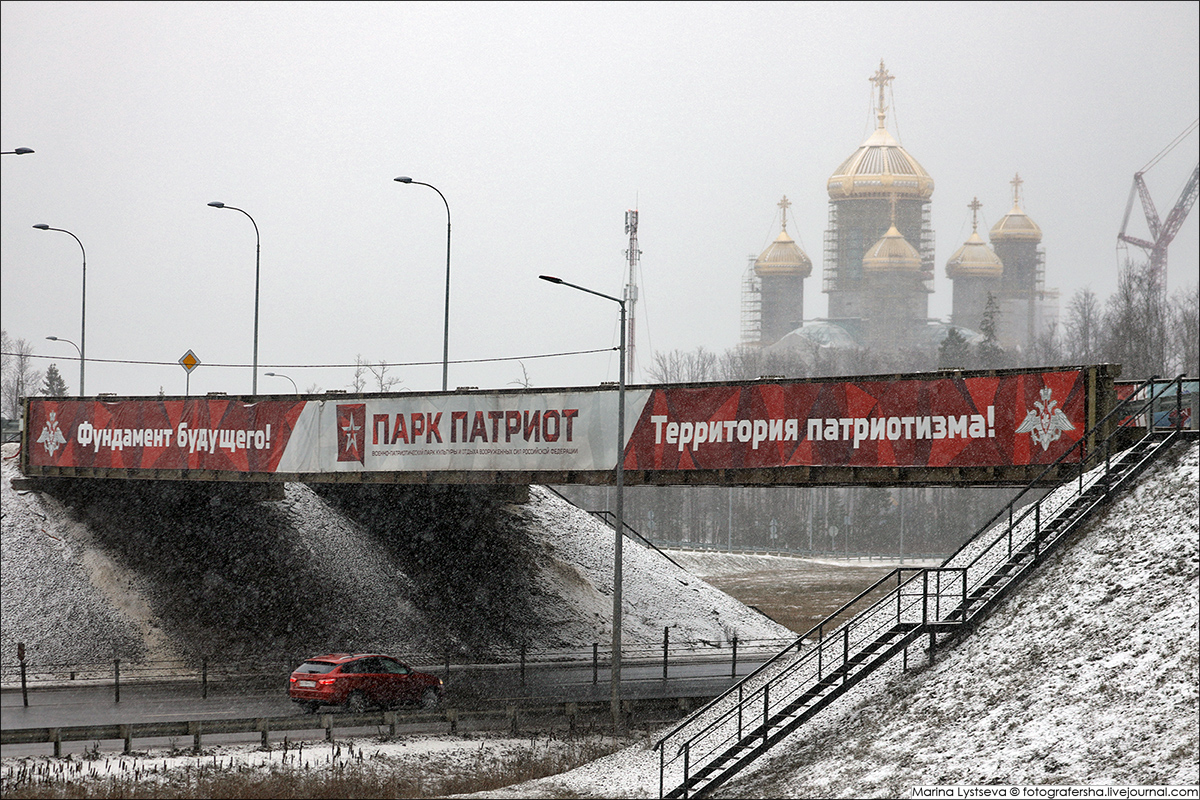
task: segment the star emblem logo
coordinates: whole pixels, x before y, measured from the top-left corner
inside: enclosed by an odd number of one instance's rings
[[[365,465],[365,404],[347,404],[336,406],[337,444],[337,462],[357,462]]]

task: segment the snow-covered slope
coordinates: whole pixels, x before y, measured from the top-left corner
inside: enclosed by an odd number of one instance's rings
[[[907,797],[911,786],[942,784],[1197,785],[1200,780],[1200,510],[1200,446],[1178,446],[1139,480],[1139,484],[1054,555],[971,635],[955,647],[942,651],[934,664],[902,674],[896,662],[879,671],[761,760],[714,792],[716,797]],[[657,797],[659,754],[640,744],[565,774],[480,795],[490,797]]]
[[[485,657],[525,639],[532,647],[584,649],[611,636],[613,530],[547,490],[533,486],[529,503],[478,502],[463,512],[442,494],[433,516],[420,516],[420,490],[393,491],[375,486],[370,495],[331,492],[301,484],[287,484],[285,500],[246,504],[198,494],[164,495],[143,485],[83,496],[14,491],[15,445],[5,445],[0,497],[2,520],[0,539],[0,652],[10,661],[22,641],[32,664],[96,662],[111,658],[116,646],[123,658],[155,660],[222,654],[227,658],[289,658],[312,651],[381,649],[417,657],[455,647],[465,657]],[[664,626],[672,626],[672,641],[787,638],[792,633],[635,542],[626,539],[623,564],[624,644],[629,648],[661,645]]]

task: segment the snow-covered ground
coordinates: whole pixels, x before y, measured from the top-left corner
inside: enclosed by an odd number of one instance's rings
[[[440,653],[443,640],[462,642],[469,634],[449,627],[450,615],[433,610],[430,595],[446,596],[448,582],[483,611],[516,606],[518,589],[489,598],[456,571],[415,573],[401,551],[305,484],[286,484],[286,499],[240,506],[214,501],[183,513],[158,507],[138,514],[136,531],[123,536],[122,508],[87,509],[86,514],[44,493],[13,490],[15,445],[5,445],[0,497],[2,524],[0,535],[0,654],[9,663],[22,641],[31,665],[94,662],[111,659],[116,646],[127,663],[196,657],[195,641],[218,642],[244,658],[294,657],[295,653],[381,649],[409,654]],[[494,563],[521,576],[536,614],[526,621],[531,643],[582,651],[611,637],[613,530],[543,487],[531,487],[531,502],[506,506],[499,512],[510,544],[505,556],[520,559],[520,564]],[[628,649],[661,646],[664,626],[670,626],[672,642],[789,638],[794,634],[635,541],[626,540],[623,562],[623,644]],[[506,640],[470,642],[476,651],[502,647]],[[227,622],[239,609],[250,630]],[[328,620],[312,613],[314,607],[337,610]],[[204,629],[205,609],[222,624]],[[354,615],[344,614],[344,599],[354,597]]]
[[[1194,444],[1176,450],[1080,535],[1059,550],[972,635],[928,665],[902,674],[898,665],[881,670],[716,793],[728,797],[906,797],[909,786],[943,784],[1196,785],[1200,780],[1200,447]],[[569,772],[475,795],[479,797],[657,797],[658,761],[651,736]],[[432,737],[391,743],[359,741],[358,757],[385,769],[410,769],[431,761],[453,765],[495,756],[498,763],[538,744],[529,739]],[[330,766],[343,756],[336,744],[307,747],[305,756],[259,753],[251,746],[217,748],[202,758],[268,769]],[[634,598],[633,613],[662,601],[669,612],[644,614],[651,621],[697,608],[691,578],[668,572],[671,582]],[[107,775],[139,769],[158,774],[169,764],[163,755],[107,759],[79,768]],[[603,597],[604,557],[584,552],[578,560],[579,570]],[[8,595],[9,496],[5,496],[5,603]],[[172,755],[171,772],[196,766],[197,759]],[[555,521],[568,511],[550,506],[543,519]],[[25,769],[51,769],[41,762],[23,762]],[[705,573],[714,580],[723,570],[719,563]],[[641,579],[665,574],[649,566]],[[18,764],[4,763],[4,774],[11,777]],[[21,542],[35,543],[34,531],[26,531]]]

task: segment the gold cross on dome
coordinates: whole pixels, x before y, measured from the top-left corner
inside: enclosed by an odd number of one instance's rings
[[[781,208],[783,220],[782,228],[786,233],[786,221],[787,209],[791,207],[792,203],[787,198],[785,194],[777,205],[777,206]]]
[[[878,127],[884,128],[885,107],[884,92],[885,88],[890,82],[894,80],[894,76],[888,73],[882,59],[881,58],[879,69],[869,80],[877,86],[879,94],[877,111]]]
[[[977,212],[983,206],[978,200],[976,196],[972,202],[967,205],[973,211],[973,233],[977,231]]]
[[[1019,206],[1020,194],[1020,187],[1024,182],[1020,177],[1018,172],[1010,183],[1013,187],[1013,198],[1014,206]]]

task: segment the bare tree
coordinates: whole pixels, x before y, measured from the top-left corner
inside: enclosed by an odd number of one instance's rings
[[[35,395],[42,380],[42,374],[32,366],[33,345],[21,338],[11,340],[5,331],[3,338],[3,362],[0,362],[0,372],[2,376],[0,383],[0,402],[5,416],[11,419],[18,419],[22,413],[22,399],[27,396]]]
[[[1090,288],[1086,287],[1076,291],[1071,300],[1068,309],[1068,316],[1065,326],[1063,345],[1067,359],[1076,364],[1091,364],[1101,358],[1102,310],[1096,295]]]
[[[1045,327],[1034,337],[1025,360],[1025,366],[1041,366],[1058,365],[1063,362],[1063,345],[1062,338],[1059,334],[1057,322]]]
[[[1167,338],[1167,303],[1165,293],[1146,263],[1138,264],[1127,262],[1120,275],[1117,292],[1109,299],[1104,317],[1104,357],[1123,366],[1123,377],[1130,379],[1142,379],[1166,372]]]
[[[717,356],[700,345],[695,351],[682,351],[677,349],[665,354],[660,351],[655,351],[652,365],[646,370],[652,381],[663,383],[699,382],[717,380]]]
[[[389,368],[386,362],[380,360],[376,366],[367,365],[368,369],[375,378],[377,389],[380,393],[390,391],[402,382],[398,376],[386,376]]]
[[[366,385],[366,376],[369,367],[368,363],[360,354],[356,355],[355,370],[349,387],[352,393],[362,393]]]
[[[1171,374],[1185,373],[1191,376],[1200,375],[1200,284],[1178,290],[1172,298],[1168,323],[1171,346],[1172,362]]]
[[[515,385],[527,389],[531,388],[532,385],[526,369],[522,361],[518,361],[522,371],[522,379],[517,381],[511,381],[509,385]]]

